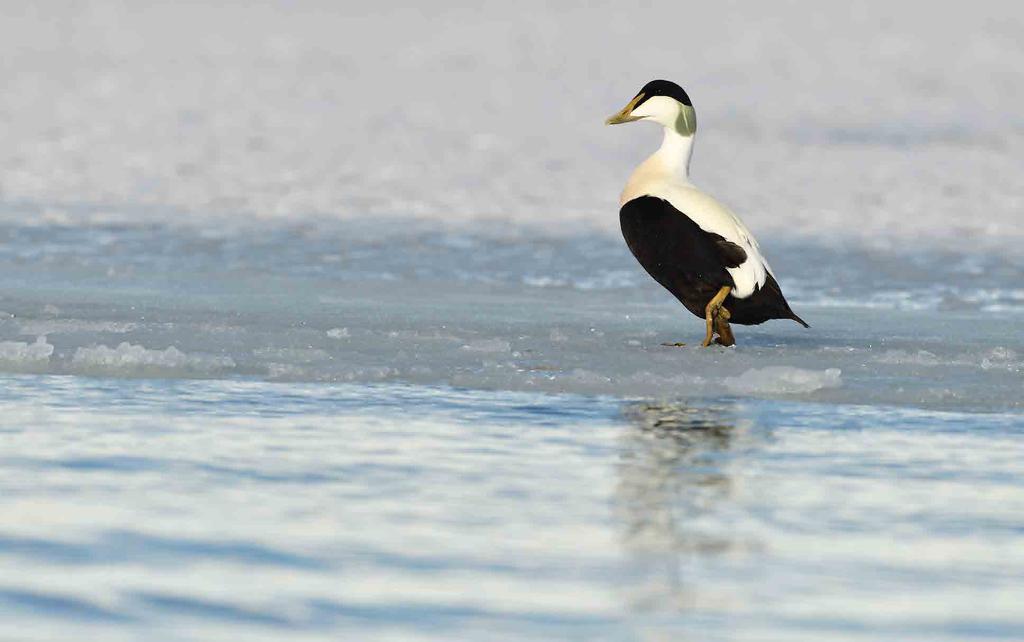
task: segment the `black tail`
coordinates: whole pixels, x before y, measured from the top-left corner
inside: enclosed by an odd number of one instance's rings
[[[763,286],[756,288],[753,294],[746,298],[740,299],[731,298],[727,300],[726,306],[732,315],[730,319],[731,323],[743,325],[756,325],[772,319],[791,319],[806,327],[810,326],[793,312],[785,298],[775,278],[769,273]]]

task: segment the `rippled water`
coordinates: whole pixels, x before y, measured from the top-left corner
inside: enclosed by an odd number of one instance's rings
[[[655,402],[418,387],[108,380],[39,376],[2,377],[0,484],[0,636],[18,640],[90,639],[488,639],[927,640],[1016,639],[1024,628],[1024,554],[1024,422],[1021,417],[729,399]]]

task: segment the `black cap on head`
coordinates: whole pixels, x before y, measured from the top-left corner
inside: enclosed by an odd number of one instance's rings
[[[665,80],[654,80],[647,83],[638,93],[642,93],[643,97],[638,105],[641,104],[653,96],[664,96],[672,98],[685,105],[692,106],[690,99],[685,91],[678,84]]]

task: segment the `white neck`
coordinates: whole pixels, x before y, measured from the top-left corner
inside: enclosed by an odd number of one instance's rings
[[[687,180],[689,175],[689,167],[693,149],[694,135],[684,135],[680,133],[673,127],[665,127],[662,145],[658,150],[649,160],[655,162],[674,177]]]
[[[672,127],[666,127],[662,145],[655,153],[638,166],[629,179],[620,197],[620,206],[636,197],[655,193],[667,185],[690,185],[688,174],[694,136],[682,134]]]

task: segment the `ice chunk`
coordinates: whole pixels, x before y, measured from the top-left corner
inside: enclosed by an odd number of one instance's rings
[[[988,353],[986,358],[996,361],[1006,361],[1014,359],[1017,357],[1016,351],[1002,346],[998,346],[991,349]]]
[[[89,332],[121,334],[131,332],[138,328],[138,324],[130,322],[110,321],[96,321],[72,319],[56,319],[52,320],[37,320],[25,321],[19,325],[19,332],[26,335],[81,333]]]
[[[941,357],[931,352],[924,350],[910,351],[898,349],[886,351],[874,359],[878,362],[886,364],[910,366],[936,366],[947,365],[964,366],[989,370],[995,369],[1015,371],[1020,369],[1022,365],[1017,358],[1017,354],[1014,350],[1001,346],[997,346],[983,353],[969,352]]]
[[[881,363],[903,365],[912,365],[935,366],[942,363],[938,356],[931,352],[924,350],[919,350],[912,352],[904,350],[898,349],[896,350],[889,350],[878,356],[875,360]]]
[[[535,287],[564,287],[568,285],[567,280],[556,278],[549,276],[525,276],[523,279],[523,283],[528,286]]]
[[[143,346],[122,342],[115,349],[102,345],[78,348],[72,357],[72,367],[81,370],[98,370],[105,373],[130,374],[148,373],[157,374],[171,372],[210,373],[234,368],[236,363],[229,357],[199,354],[187,354],[173,346],[162,350],[148,349]]]
[[[294,364],[307,364],[331,360],[331,355],[322,349],[312,348],[286,348],[265,347],[252,350],[254,356],[260,359],[264,359]]]
[[[595,276],[581,279],[574,284],[577,289],[586,291],[589,290],[602,290],[624,288],[635,286],[636,282],[636,270],[611,270]]]
[[[556,385],[556,390],[592,394],[638,395],[643,396],[651,394],[686,395],[703,393],[707,388],[707,380],[700,375],[684,373],[666,374],[643,370],[630,373],[620,373],[606,370],[600,371],[581,368],[576,368],[564,373],[553,373],[531,379],[536,384],[542,384],[545,380]]]
[[[481,339],[471,341],[462,347],[463,350],[475,352],[494,353],[505,353],[510,352],[511,346],[509,342],[501,339]]]
[[[34,343],[7,341],[0,342],[0,366],[19,368],[27,366],[31,367],[47,364],[54,351],[54,346],[48,343],[45,336],[38,336]]]
[[[335,328],[329,329],[326,333],[328,337],[338,339],[344,338],[348,338],[351,336],[350,332],[348,328],[342,327]]]
[[[979,365],[982,370],[1001,369],[1019,371],[1024,364],[1017,360],[1017,355],[1016,351],[1005,347],[997,346],[986,353],[982,358]]]
[[[841,371],[837,367],[823,370],[806,369],[787,366],[770,366],[762,368],[750,368],[737,377],[727,377],[724,381],[726,388],[735,393],[742,394],[788,394],[807,393],[826,388],[833,388],[841,386]]]
[[[569,337],[563,330],[557,328],[550,330],[549,336],[549,340],[555,343],[559,343],[568,341]]]
[[[267,373],[268,377],[274,380],[298,380],[304,378],[307,374],[306,369],[292,364],[276,363],[267,363]]]

